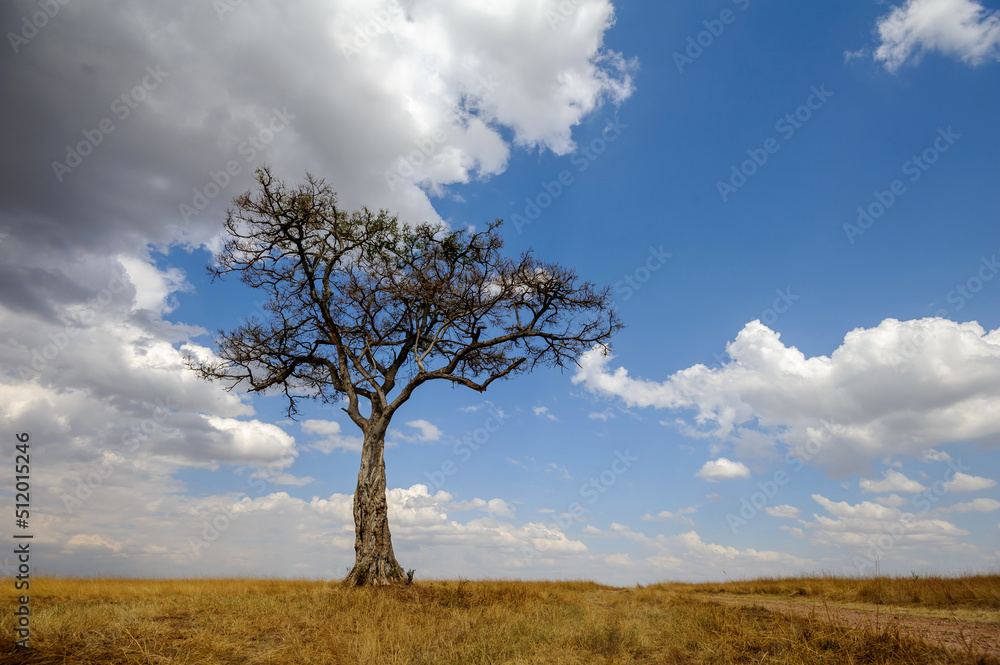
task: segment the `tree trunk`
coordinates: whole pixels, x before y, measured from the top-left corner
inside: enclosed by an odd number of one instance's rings
[[[373,423],[365,433],[358,482],[353,504],[356,538],[355,544],[356,560],[354,567],[345,579],[345,583],[352,586],[369,585],[373,586],[388,585],[406,580],[403,571],[396,560],[393,552],[387,514],[385,464],[383,455],[386,424],[379,426]]]

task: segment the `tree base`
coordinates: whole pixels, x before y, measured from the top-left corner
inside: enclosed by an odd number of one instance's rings
[[[343,581],[344,586],[389,586],[401,584],[409,584],[412,578],[408,578],[399,564],[394,561],[377,561],[365,563],[357,563]]]

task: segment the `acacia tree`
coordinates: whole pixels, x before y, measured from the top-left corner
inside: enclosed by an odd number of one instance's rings
[[[188,361],[201,377],[255,392],[280,389],[288,399],[288,416],[294,417],[299,399],[308,398],[339,404],[363,433],[361,462],[353,504],[356,563],[344,582],[355,585],[387,585],[404,577],[393,552],[387,514],[384,440],[391,418],[421,385],[436,379],[482,392],[494,381],[530,371],[539,364],[563,367],[596,343],[604,343],[623,326],[611,306],[610,291],[579,280],[574,270],[536,260],[529,250],[516,259],[503,256],[499,219],[479,232],[450,231],[437,224],[406,225],[385,210],[344,212],[328,184],[307,174],[305,183],[290,188],[265,166],[256,171],[257,189],[235,198],[225,220],[225,239],[216,264],[208,268],[214,279],[236,272],[244,284],[267,293],[263,316],[253,316],[232,331],[219,331],[217,359],[211,362]]]

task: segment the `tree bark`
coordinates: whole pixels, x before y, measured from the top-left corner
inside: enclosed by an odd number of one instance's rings
[[[402,569],[396,560],[393,552],[387,514],[385,465],[383,455],[386,426],[372,423],[365,433],[358,481],[353,504],[356,538],[355,544],[356,560],[355,565],[345,580],[345,584],[353,586],[378,586],[394,584],[406,580]]]

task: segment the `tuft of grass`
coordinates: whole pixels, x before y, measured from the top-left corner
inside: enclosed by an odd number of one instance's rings
[[[797,592],[835,594],[862,593],[860,581],[838,582],[833,578],[731,582],[726,585],[660,585],[622,589],[586,582],[533,582],[498,580],[422,581],[390,588],[349,588],[336,583],[269,579],[199,579],[179,580],[69,579],[42,577],[31,579],[32,649],[24,654],[13,649],[13,614],[0,613],[0,663],[51,665],[58,663],[171,664],[424,664],[429,665],[615,663],[846,663],[1000,665],[1000,660],[990,655],[952,652],[902,635],[893,625],[855,629],[825,622],[816,617],[772,612],[758,606],[727,606],[709,601],[713,588],[736,594],[733,587],[793,594]],[[16,594],[9,582],[1,595],[12,607]],[[979,603],[989,592],[967,592]],[[975,577],[966,585],[971,589],[982,581]]]

